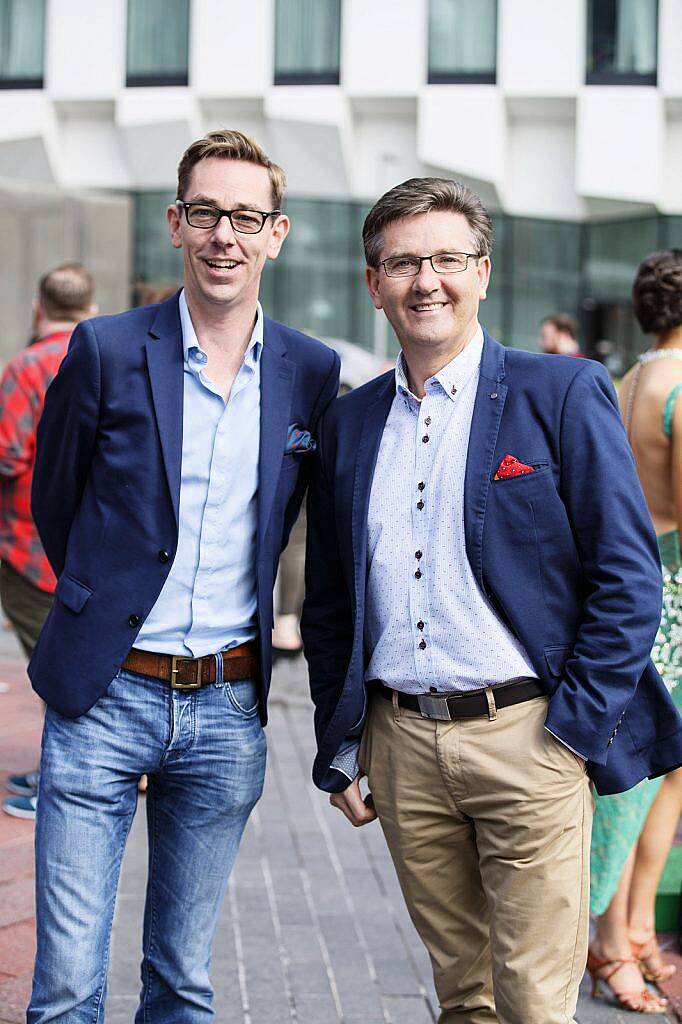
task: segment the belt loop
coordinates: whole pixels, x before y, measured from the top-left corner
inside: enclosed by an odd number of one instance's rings
[[[224,685],[223,670],[223,662],[222,651],[219,651],[214,655],[216,664],[216,671],[215,686],[220,687]]]
[[[492,687],[489,686],[485,688],[485,693],[488,705],[488,717],[491,722],[497,718],[497,708]]]
[[[393,716],[395,722],[400,722],[401,718],[401,709],[399,703],[399,695],[397,690],[392,690],[392,696]]]

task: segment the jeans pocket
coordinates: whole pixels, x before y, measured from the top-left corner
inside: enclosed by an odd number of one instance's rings
[[[225,692],[232,706],[237,712],[246,717],[252,717],[256,715],[258,710],[258,696],[256,684],[253,680],[242,680],[231,683],[225,680]]]

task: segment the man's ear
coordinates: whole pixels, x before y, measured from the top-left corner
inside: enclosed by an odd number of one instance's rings
[[[172,204],[167,207],[166,214],[166,218],[169,229],[171,244],[177,249],[182,248],[182,243],[180,229],[180,220],[181,216],[180,209],[177,204]]]
[[[365,272],[365,279],[370,296],[376,309],[381,310],[383,306],[380,294],[380,271],[367,265]]]
[[[477,268],[477,272],[479,280],[479,299],[483,301],[486,297],[491,273],[491,261],[489,256],[479,257]]]
[[[276,259],[279,254],[283,243],[290,230],[290,223],[289,218],[283,214],[277,217],[272,227],[266,253],[269,259]]]

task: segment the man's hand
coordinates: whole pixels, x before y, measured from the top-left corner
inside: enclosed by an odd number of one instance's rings
[[[347,789],[340,793],[330,795],[330,804],[340,809],[351,823],[356,827],[366,825],[377,817],[371,793],[363,798],[360,791],[360,781],[363,776],[361,772]]]

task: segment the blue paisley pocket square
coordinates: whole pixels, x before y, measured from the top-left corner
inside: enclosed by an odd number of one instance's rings
[[[311,453],[316,450],[317,444],[309,431],[301,429],[298,424],[291,424],[288,429],[286,448],[284,453],[299,454]]]

